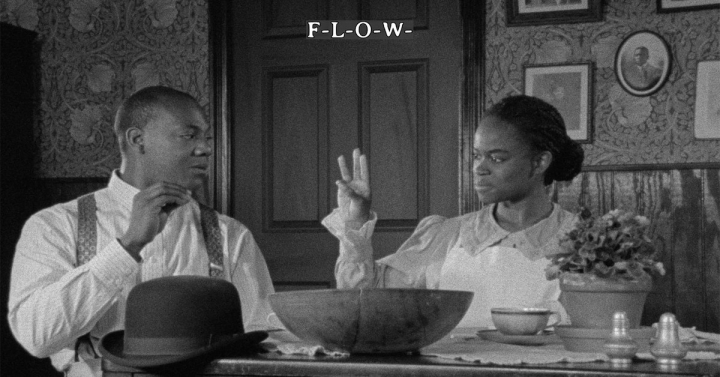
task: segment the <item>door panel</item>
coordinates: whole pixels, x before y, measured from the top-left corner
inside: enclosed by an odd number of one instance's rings
[[[395,226],[414,227],[419,219],[427,214],[428,208],[426,191],[427,177],[426,165],[420,163],[427,160],[427,73],[428,59],[415,61],[394,61],[378,63],[361,63],[359,67],[360,74],[361,124],[362,144],[369,156],[376,156],[370,159],[371,182],[373,191],[373,206],[378,209],[382,217],[377,224],[378,229]]]
[[[319,223],[336,205],[337,157],[342,154],[349,158],[353,148],[360,147],[369,157],[374,209],[378,212],[379,220],[373,241],[376,259],[394,252],[409,235],[421,218],[430,214],[458,215],[458,139],[463,38],[459,6],[457,1],[395,0],[353,0],[253,1],[230,2],[230,75],[232,79],[232,172],[230,192],[233,197],[230,214],[251,229],[267,260],[273,280],[284,287],[334,286],[333,271],[339,243]],[[414,19],[417,26],[410,40],[317,40],[304,38],[305,19]]]
[[[318,161],[317,156],[327,156],[328,72],[328,68],[323,66],[309,67],[272,68],[264,70],[263,105],[265,110],[263,115],[264,153],[263,186],[271,190],[265,197],[264,225],[263,232],[279,231],[293,229],[320,229],[321,225],[318,219],[325,215],[328,207],[328,195],[319,195],[319,189],[327,186],[327,174],[328,168],[326,160]]]

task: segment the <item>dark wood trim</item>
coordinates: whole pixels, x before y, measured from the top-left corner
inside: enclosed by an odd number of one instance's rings
[[[694,163],[678,163],[656,164],[643,164],[621,165],[608,165],[586,166],[582,166],[582,172],[622,171],[646,171],[669,170],[684,170],[707,169],[720,169],[720,163],[716,162],[696,162]]]
[[[225,214],[231,214],[233,196],[231,194],[232,176],[232,115],[228,108],[232,102],[231,77],[228,72],[232,64],[231,57],[229,53],[228,38],[232,33],[232,26],[229,21],[230,9],[230,0],[210,0],[208,4],[208,12],[210,71],[211,86],[210,91],[211,115],[211,123],[215,125],[214,164],[214,173],[210,180],[210,190],[213,194],[211,205],[218,211]]]
[[[97,183],[97,184],[109,182],[110,176],[106,177],[39,177],[34,179],[39,182],[43,182],[61,184],[70,184]]]
[[[598,22],[603,21],[603,0],[588,0],[588,9],[554,11],[544,12],[520,13],[519,4],[519,0],[505,0],[506,8],[506,23],[508,27],[536,25],[552,25],[576,23],[589,22]]]
[[[472,163],[473,137],[476,125],[483,113],[484,95],[485,65],[484,55],[486,2],[473,0],[461,0],[461,11],[463,34],[463,77],[461,99],[461,106],[459,137],[459,212],[463,214],[477,210],[480,206],[473,186]]]

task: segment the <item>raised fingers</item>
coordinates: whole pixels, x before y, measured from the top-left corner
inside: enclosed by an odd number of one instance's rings
[[[362,154],[359,158],[360,172],[360,179],[369,185],[370,183],[370,178],[367,159],[366,155]]]
[[[360,150],[359,148],[355,148],[353,151],[353,180],[360,180],[361,178],[361,174],[360,159],[361,155]]]
[[[338,157],[338,163],[340,168],[342,179],[343,180],[349,183],[352,179],[351,175],[347,166],[344,155],[342,155]]]

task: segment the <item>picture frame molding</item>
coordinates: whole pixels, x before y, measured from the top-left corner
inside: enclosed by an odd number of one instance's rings
[[[583,144],[592,144],[593,140],[593,114],[592,110],[593,100],[593,80],[594,64],[590,60],[581,62],[556,64],[529,64],[523,65],[523,93],[527,95],[534,95],[529,90],[528,84],[530,71],[534,70],[547,72],[539,72],[535,74],[562,73],[562,71],[554,72],[548,72],[553,69],[569,69],[564,73],[581,72],[581,86],[580,90],[585,92],[586,103],[580,105],[585,112],[585,125],[581,127],[579,133],[583,134],[582,138],[568,133],[571,138],[577,142]],[[587,85],[586,89],[582,87],[583,76]],[[583,118],[581,113],[581,119]]]
[[[603,0],[588,0],[588,9],[577,9],[561,11],[549,11],[529,13],[520,13],[519,0],[505,0],[506,10],[506,27],[558,24],[565,24],[591,22],[599,22],[603,21]]]
[[[709,77],[700,77],[701,65],[705,63],[719,70],[720,70],[720,60],[717,59],[701,60],[697,63],[696,76],[695,101],[693,121],[693,136],[695,141],[720,140],[720,130],[717,130],[711,134],[710,129],[703,127],[701,130],[698,126],[698,115],[709,110],[705,105],[710,102],[706,98],[702,98],[708,101],[701,101],[701,95],[708,95],[711,89],[709,86],[712,81]],[[708,93],[701,93],[702,88],[707,88]],[[703,131],[700,137],[698,131]],[[712,67],[708,67],[708,70],[710,71]],[[709,71],[707,75],[712,75]],[[716,89],[720,92],[720,88]]]
[[[627,35],[621,42],[616,51],[614,59],[614,69],[617,82],[621,86],[623,90],[632,95],[638,97],[644,97],[652,95],[661,89],[668,80],[672,69],[672,52],[670,46],[664,38],[659,34],[650,30],[637,30]],[[646,90],[639,90],[632,88],[625,78],[622,74],[621,57],[626,45],[634,38],[642,34],[647,34],[659,40],[665,51],[665,61],[667,65],[664,69],[658,82]]]
[[[689,0],[690,2],[694,2],[698,4],[686,6],[671,7],[663,6],[664,3],[668,2],[668,0],[657,0],[657,13],[671,13],[680,12],[695,11],[711,9],[720,9],[720,0],[710,0],[710,4],[705,0]]]

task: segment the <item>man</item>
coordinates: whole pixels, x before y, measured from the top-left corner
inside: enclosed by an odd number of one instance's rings
[[[645,90],[654,86],[659,80],[663,70],[654,66],[648,62],[649,52],[647,48],[641,45],[634,50],[633,59],[634,65],[628,66],[625,75],[628,82],[634,89],[641,90]]]
[[[241,301],[245,331],[265,329],[270,309],[267,297],[273,289],[265,261],[249,230],[237,221],[198,204],[191,195],[207,177],[212,147],[212,131],[198,102],[188,94],[166,87],[148,87],[130,96],[117,111],[114,127],[122,155],[121,168],[113,172],[107,187],[88,196],[40,211],[27,221],[17,246],[12,269],[8,318],[13,335],[35,357],[51,357],[54,366],[70,376],[100,375],[99,360],[95,351],[98,340],[105,334],[123,328],[125,303],[129,290],[139,282],[170,275],[211,275],[231,281],[237,287]]]

